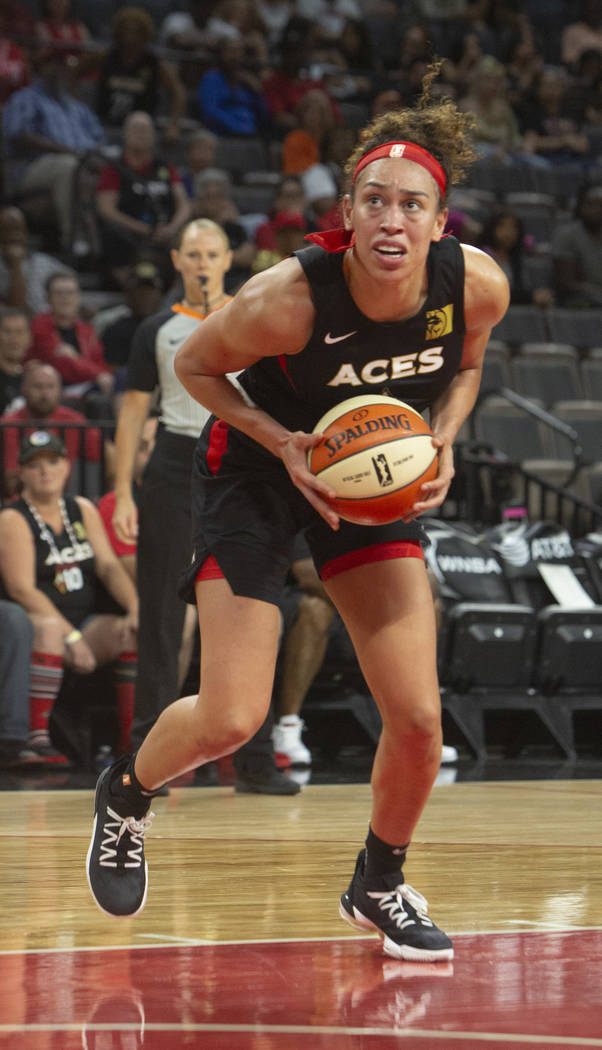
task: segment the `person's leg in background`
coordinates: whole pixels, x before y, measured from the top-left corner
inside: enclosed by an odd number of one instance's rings
[[[276,721],[272,735],[276,763],[280,766],[311,764],[311,753],[301,739],[304,724],[300,714],[304,700],[323,662],[328,643],[330,626],[335,615],[335,610],[327,595],[308,593],[294,585],[286,588],[281,607],[285,624],[285,628],[278,679],[276,705]]]
[[[171,703],[178,690],[178,660],[187,606],[177,593],[179,578],[188,565],[190,542],[190,469],[195,440],[164,433],[158,434],[154,452],[144,475],[139,506],[139,531],[137,555],[137,583],[140,602],[140,619],[138,639],[138,662],[132,733],[132,748],[137,749],[166,706]]]
[[[17,768],[40,763],[40,758],[27,745],[29,730],[29,698],[30,664],[34,633],[31,621],[24,609],[16,603],[8,601],[0,601],[0,768]]]

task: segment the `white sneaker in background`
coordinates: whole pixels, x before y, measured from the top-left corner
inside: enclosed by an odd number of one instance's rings
[[[443,744],[441,754],[441,764],[452,764],[458,762],[458,750],[454,747]]]
[[[301,740],[301,734],[305,724],[302,719],[295,715],[288,715],[283,717],[273,726],[272,737],[276,763],[280,768],[290,765],[311,765],[312,759],[311,753]]]

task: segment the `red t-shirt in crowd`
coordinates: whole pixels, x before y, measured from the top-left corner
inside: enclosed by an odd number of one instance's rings
[[[117,556],[130,555],[135,555],[137,551],[137,543],[127,543],[119,539],[113,526],[112,519],[114,513],[116,501],[115,492],[111,490],[101,498],[97,506],[110,542],[114,551]]]

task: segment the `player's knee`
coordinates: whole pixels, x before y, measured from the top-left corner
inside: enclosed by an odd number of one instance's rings
[[[413,705],[399,713],[389,725],[393,736],[404,748],[410,748],[416,752],[425,752],[435,744],[439,744],[441,737],[441,715],[439,705],[423,703]]]
[[[266,713],[256,712],[252,710],[244,709],[233,712],[225,712],[219,720],[215,720],[209,730],[204,727],[201,742],[205,747],[208,743],[212,754],[223,755],[229,754],[237,750],[253,737],[262,724]]]

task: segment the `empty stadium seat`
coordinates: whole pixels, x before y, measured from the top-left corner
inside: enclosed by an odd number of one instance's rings
[[[553,454],[555,447],[548,427],[543,423],[501,397],[492,396],[484,399],[474,412],[475,435],[477,440],[506,455],[511,462],[519,463],[526,459],[544,459]],[[541,407],[541,402],[533,402]]]
[[[215,166],[227,170],[234,181],[241,181],[245,173],[254,170],[264,170],[270,168],[270,159],[267,146],[262,139],[255,137],[219,137],[216,151]]]
[[[542,343],[525,343],[511,362],[512,386],[519,393],[529,398],[538,398],[548,407],[558,400],[581,399],[584,393],[581,383],[577,352],[573,347]]]
[[[545,342],[549,337],[546,317],[547,313],[535,306],[525,305],[514,305],[509,307],[506,313],[499,323],[492,330],[492,336],[496,339],[504,341],[513,346],[517,346],[525,342]]]
[[[563,400],[553,404],[552,413],[560,419],[569,424],[577,431],[582,450],[584,460],[589,463],[602,462],[602,401],[588,400],[579,400],[573,401]],[[560,457],[566,457],[571,443],[559,433],[554,435],[557,452]]]
[[[602,309],[582,309],[552,308],[547,312],[550,338],[553,342],[562,343],[569,343],[577,348],[586,349],[600,346],[602,341]]]
[[[588,398],[596,400],[602,401],[602,346],[589,351],[587,355],[582,361],[580,367],[582,383],[584,392]]]

